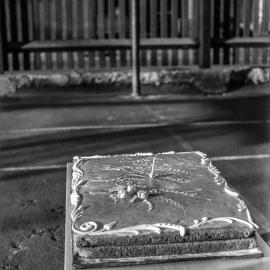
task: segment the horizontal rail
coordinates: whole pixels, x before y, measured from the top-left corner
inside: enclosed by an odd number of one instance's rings
[[[65,51],[88,50],[102,50],[125,49],[131,49],[131,39],[98,39],[96,40],[68,40],[46,41],[15,42],[9,42],[6,47],[8,52],[31,51]],[[196,48],[199,46],[198,42],[192,39],[188,38],[148,38],[140,39],[140,48],[147,49],[157,49],[176,48],[187,49]],[[258,37],[254,38],[250,37],[237,37],[232,39],[224,40],[213,40],[211,45],[217,46],[246,47],[270,47],[270,37]]]
[[[7,51],[11,52],[26,51],[65,51],[88,50],[102,50],[125,49],[131,49],[131,39],[99,39],[95,40],[91,40],[68,40],[46,41],[15,42],[11,42],[7,44]],[[195,40],[188,38],[151,38],[149,39],[140,39],[140,48],[149,49],[179,48],[195,48],[199,45]]]
[[[255,47],[259,48],[266,47],[270,47],[270,35],[269,37],[265,36],[266,37],[237,37],[225,40],[213,40],[212,44],[215,46],[221,46],[240,47],[250,47],[255,48]]]

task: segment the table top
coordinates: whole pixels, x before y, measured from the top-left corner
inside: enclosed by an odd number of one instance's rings
[[[106,269],[117,270],[171,270],[179,270],[183,269],[188,270],[198,269],[202,270],[207,269],[215,270],[213,269],[226,270],[238,269],[259,270],[266,270],[270,269],[270,249],[267,245],[259,235],[257,235],[257,240],[260,247],[264,255],[263,257],[259,258],[248,258],[250,259],[236,258],[231,259],[225,258],[214,259],[208,260],[209,259],[204,260],[186,261],[175,262],[156,264],[143,265],[129,266],[113,267],[109,267]],[[73,260],[72,248],[71,225],[70,213],[71,209],[70,198],[71,174],[71,169],[72,165],[70,162],[67,167],[67,177],[66,200],[66,214],[65,237],[65,270],[72,270]],[[100,268],[95,267],[96,270]]]

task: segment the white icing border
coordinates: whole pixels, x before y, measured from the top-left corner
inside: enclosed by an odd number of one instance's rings
[[[180,235],[184,236],[186,232],[186,228],[179,224],[158,223],[154,224],[145,224],[113,230],[111,230],[115,223],[105,224],[102,229],[97,231],[97,224],[92,221],[87,222],[91,229],[87,230],[77,229],[75,223],[78,218],[83,215],[81,203],[82,198],[78,191],[83,182],[83,172],[80,168],[79,163],[84,160],[88,159],[103,158],[118,157],[123,155],[104,156],[96,155],[95,156],[73,157],[72,177],[71,198],[71,203],[74,207],[71,213],[72,227],[73,232],[83,235],[87,234],[90,235],[109,235],[113,234],[122,235],[131,235],[129,234],[137,235],[141,232],[150,232],[161,233],[162,228],[180,231]],[[210,219],[206,217],[201,218],[200,221],[196,220],[187,228],[197,228],[208,223],[215,222],[228,222],[226,223],[238,222],[246,225],[252,229],[258,228],[258,226],[253,222],[249,211],[244,201],[238,197],[241,195],[229,187],[225,179],[221,177],[218,169],[212,165],[211,161],[207,157],[207,155],[199,151],[191,152],[182,152],[176,153],[173,151],[169,152],[159,153],[160,154],[187,154],[194,153],[201,157],[201,164],[207,166],[208,171],[214,175],[214,180],[217,185],[224,185],[224,191],[238,201],[237,206],[239,211],[246,211],[248,221],[239,218],[231,217],[224,217],[212,218]],[[125,154],[125,156],[153,156],[153,153],[136,153],[134,154]]]
[[[216,167],[212,165],[211,161],[207,158],[207,155],[199,151],[195,152],[196,153],[202,157],[201,159],[201,163],[207,166],[208,164],[208,169],[214,176],[214,180],[218,186],[224,184],[224,191],[229,195],[233,197],[238,201],[237,205],[238,209],[240,212],[245,210],[246,212],[247,218],[249,223],[249,227],[258,229],[259,227],[258,225],[254,223],[251,217],[250,212],[245,203],[241,198],[240,200],[240,194],[238,193],[230,187],[229,186],[225,179],[221,176],[219,171]]]

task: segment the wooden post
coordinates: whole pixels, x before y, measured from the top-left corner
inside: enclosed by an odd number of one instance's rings
[[[3,22],[5,17],[4,14],[4,6],[3,1],[0,1],[0,74],[4,72],[4,65],[5,67],[4,60],[4,39]]]
[[[139,1],[137,0],[131,0],[131,11],[132,21],[131,25],[132,29],[131,28],[132,36],[132,74],[133,72],[132,81],[132,96],[136,97],[140,95],[140,67],[139,46],[139,6],[138,8]]]
[[[199,41],[200,45],[199,50],[199,67],[202,68],[209,68],[211,64],[211,55],[210,57],[211,44],[211,0],[200,0],[199,11],[200,18],[200,22],[199,27],[200,27],[199,32]]]

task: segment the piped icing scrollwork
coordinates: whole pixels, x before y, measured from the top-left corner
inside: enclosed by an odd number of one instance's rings
[[[242,218],[240,222],[240,219],[232,217],[230,219],[235,221],[238,222],[247,224],[248,223],[250,228],[258,228],[258,225],[253,222],[252,219],[250,212],[244,201],[240,198],[240,194],[238,193],[230,187],[229,186],[225,179],[221,176],[219,170],[215,167],[213,166],[211,162],[204,153],[198,151],[196,152],[200,157],[201,155],[201,164],[206,165],[210,173],[214,174],[214,181],[215,181],[217,185],[224,185],[224,191],[229,195],[233,197],[238,201],[237,205],[238,211],[243,212],[241,211],[246,211],[246,213],[248,221],[242,220]],[[228,220],[228,217],[224,218]]]
[[[87,234],[90,235],[122,235],[120,236],[129,235],[138,235],[143,232],[144,233],[149,233],[153,232],[159,234],[161,233],[162,229],[169,229],[179,231],[180,236],[184,236],[186,231],[185,227],[180,225],[164,223],[146,224],[141,224],[139,225],[126,227],[112,230],[113,227],[115,226],[116,222],[113,222],[109,224],[105,224],[101,229],[97,229],[97,224],[94,222],[90,221],[81,225],[79,230],[74,227],[73,231],[81,235]]]
[[[253,226],[254,225],[249,222],[242,219],[231,217],[226,217],[210,218],[204,217],[200,219],[202,220],[194,220],[194,223],[188,228],[197,228],[206,224],[216,222],[225,222],[231,224],[234,222],[237,222],[242,223],[247,226],[251,228],[252,230]]]

